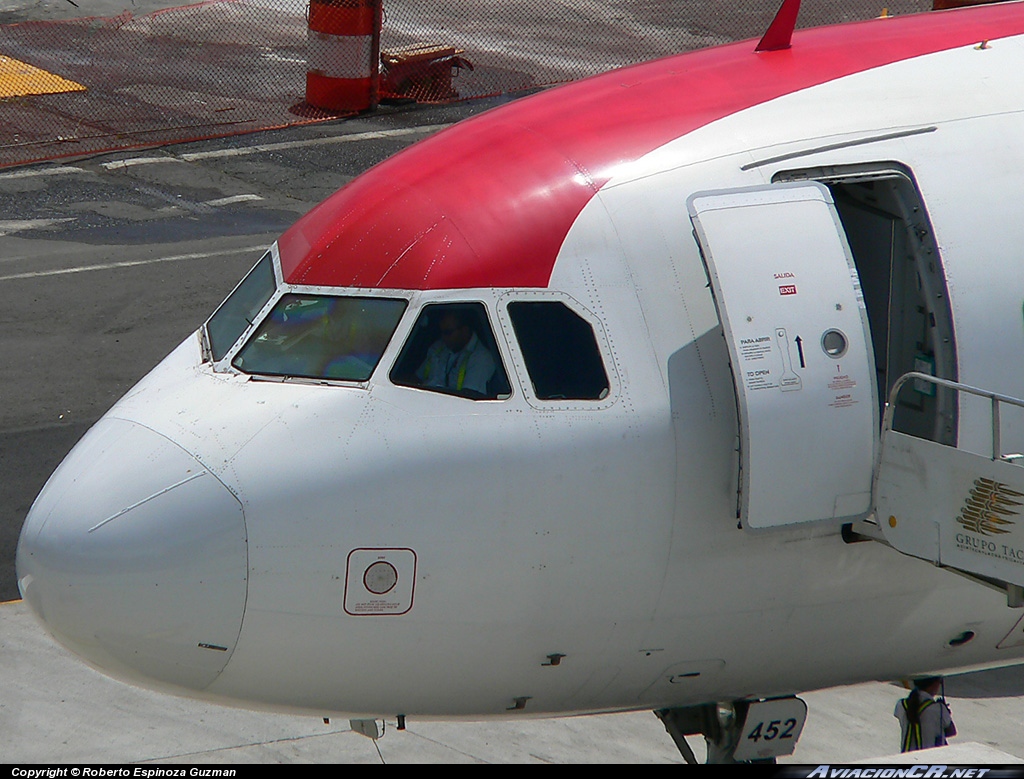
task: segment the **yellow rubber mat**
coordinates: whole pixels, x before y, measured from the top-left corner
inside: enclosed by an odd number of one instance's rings
[[[0,54],[0,99],[14,97],[82,91],[87,90],[84,86],[10,57]]]

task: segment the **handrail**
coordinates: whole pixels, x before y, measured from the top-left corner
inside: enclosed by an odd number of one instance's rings
[[[899,393],[907,382],[916,380],[923,381],[940,386],[986,398],[991,401],[992,409],[992,460],[1001,459],[1001,452],[999,403],[1005,403],[1024,408],[1024,400],[978,388],[958,382],[933,376],[918,372],[908,372],[900,377],[894,384],[890,391],[883,418],[883,433],[892,429],[892,422]]]

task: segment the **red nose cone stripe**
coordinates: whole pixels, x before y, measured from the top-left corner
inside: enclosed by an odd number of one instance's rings
[[[457,125],[391,158],[343,188],[296,223],[278,241],[285,279],[292,284],[419,289],[522,286],[546,287],[559,250],[574,220],[618,164],[632,161],[670,141],[718,119],[772,99],[832,80],[914,57],[1024,32],[1024,3],[1012,3],[880,20],[798,32],[789,50],[754,53],[751,41],[681,55],[609,73],[529,98]]]

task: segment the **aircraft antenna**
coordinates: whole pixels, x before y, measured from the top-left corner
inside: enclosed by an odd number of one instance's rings
[[[800,0],[783,0],[781,5],[772,22],[755,48],[755,52],[775,51],[791,48],[791,40],[800,7]]]

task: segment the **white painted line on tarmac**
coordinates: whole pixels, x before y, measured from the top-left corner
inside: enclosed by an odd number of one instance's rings
[[[8,180],[28,178],[46,176],[61,175],[87,172],[82,168],[71,166],[57,166],[55,167],[0,173],[0,180]]]
[[[13,220],[0,220],[0,237],[19,232],[36,229],[43,229],[51,226],[77,220],[74,218],[55,218],[51,219]]]
[[[113,170],[148,164],[172,162],[181,162],[182,160],[176,157],[170,156],[161,156],[157,157],[137,157],[103,163],[100,166],[108,170]]]
[[[451,123],[405,128],[398,128],[390,130],[374,131],[337,136],[309,139],[298,141],[284,142],[202,152],[188,153],[180,155],[180,159],[189,162],[209,159],[240,156],[322,145],[355,142],[366,140],[390,138],[421,134],[428,134],[449,127]]]
[[[254,194],[242,194],[206,201],[205,200],[204,205],[214,207],[229,205],[238,203],[260,201],[264,198]]]
[[[307,58],[305,57],[299,58],[282,56],[270,50],[265,49],[260,51],[260,56],[266,60],[271,61],[298,64],[307,64]]]
[[[429,134],[451,126],[451,123],[438,124],[415,127],[357,133],[287,142],[283,142],[184,154],[177,156],[161,156],[137,157],[101,163],[101,167],[107,170],[119,170],[140,165],[171,162],[189,162],[210,159],[241,156],[315,146],[402,137],[412,135]],[[0,173],[0,181],[6,180],[89,172],[85,169],[72,166],[58,166],[54,167],[4,173]]]
[[[143,260],[118,262],[43,271],[31,272],[0,276],[0,282],[12,280],[55,276],[102,270],[125,268],[160,263],[212,258],[222,256],[245,253],[266,253],[267,245],[259,245],[218,251],[177,255]]]

